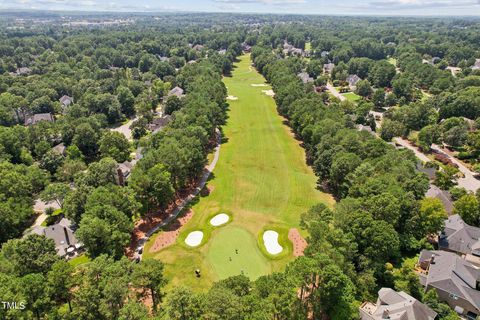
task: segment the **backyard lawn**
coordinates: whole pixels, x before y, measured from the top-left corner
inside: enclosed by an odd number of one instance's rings
[[[170,287],[184,285],[199,291],[209,288],[212,282],[234,275],[244,273],[252,279],[284,268],[287,262],[293,260],[292,245],[287,237],[289,228],[299,228],[300,215],[316,203],[323,202],[333,206],[333,197],[316,190],[316,178],[311,169],[305,163],[305,152],[277,113],[274,100],[271,96],[271,87],[265,83],[265,79],[250,65],[250,55],[243,55],[235,66],[232,77],[223,78],[230,96],[239,99],[229,101],[230,107],[227,125],[223,127],[224,142],[221,147],[219,160],[208,185],[211,191],[209,195],[200,198],[193,206],[193,216],[181,230],[175,244],[156,252],[150,252],[156,237],[152,237],[144,249],[144,257],[156,257],[166,263],[165,271]],[[275,256],[269,255],[263,244],[262,235],[265,230],[276,230],[279,234],[279,244],[284,248],[283,252]],[[200,245],[193,248],[186,245],[184,240],[191,231],[202,231],[204,235]],[[227,213],[231,218],[227,224],[219,227],[213,227],[209,222],[211,218],[220,213]],[[195,277],[195,269],[200,269],[201,277]]]
[[[352,92],[349,92],[347,93],[342,94],[346,99],[350,101],[355,102],[359,101],[362,98],[356,94]]]

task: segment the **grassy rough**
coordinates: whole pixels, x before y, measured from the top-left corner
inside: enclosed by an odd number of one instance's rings
[[[299,228],[300,215],[316,203],[323,202],[333,206],[334,201],[332,197],[316,190],[316,178],[311,169],[305,163],[305,154],[299,143],[277,113],[274,99],[266,95],[262,90],[270,90],[271,86],[255,87],[250,84],[263,84],[266,80],[250,66],[250,56],[245,55],[236,63],[233,76],[224,78],[224,82],[228,89],[228,94],[239,98],[234,101],[229,101],[230,106],[228,123],[223,129],[226,142],[222,146],[219,160],[209,184],[213,189],[210,195],[200,198],[193,206],[194,215],[182,230],[175,245],[153,254],[148,251],[156,237],[151,238],[145,249],[144,255],[162,260],[166,265],[165,271],[170,287],[184,285],[200,292],[210,287],[212,282],[239,273],[242,267],[252,279],[284,268],[285,264],[292,260],[292,246],[288,238],[288,230],[293,227]],[[259,240],[265,229],[273,229],[280,233],[280,242],[286,251],[276,256],[269,255]],[[190,248],[183,243],[188,233],[195,230],[204,231],[204,239],[198,248]],[[223,212],[229,214],[232,218],[227,225],[215,228],[208,221],[215,215]],[[241,254],[235,257],[235,263],[230,263],[228,258],[235,248],[241,246]],[[194,271],[197,267],[203,273],[200,278],[195,278]]]

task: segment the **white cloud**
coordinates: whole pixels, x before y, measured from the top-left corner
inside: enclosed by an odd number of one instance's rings
[[[287,5],[298,4],[302,4],[306,3],[306,0],[213,0],[216,2],[224,3],[237,4],[256,3],[260,4],[273,5]]]
[[[462,0],[458,1],[452,0],[380,0],[378,1],[373,1],[369,3],[369,6],[376,8],[383,9],[409,9],[432,8],[443,8],[447,7],[464,8],[468,8],[472,6],[476,6],[480,5],[480,0]]]

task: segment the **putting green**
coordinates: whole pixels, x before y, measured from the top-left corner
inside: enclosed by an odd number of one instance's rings
[[[271,86],[252,86],[252,84],[263,84],[266,80],[251,66],[250,55],[243,55],[235,66],[232,77],[224,77],[224,82],[228,89],[228,94],[239,98],[228,102],[230,106],[227,123],[222,129],[225,140],[221,147],[220,157],[208,186],[212,190],[208,196],[200,197],[192,207],[194,213],[190,221],[183,227],[175,244],[158,252],[150,253],[149,249],[155,241],[155,237],[151,237],[144,250],[144,256],[159,259],[165,263],[165,274],[171,287],[183,285],[199,291],[207,290],[212,284],[228,275],[239,274],[240,268],[245,267],[252,279],[256,276],[282,270],[293,257],[289,248],[287,235],[290,228],[299,228],[300,215],[314,205],[320,202],[333,205],[334,201],[332,197],[315,189],[317,178],[305,162],[305,152],[277,112],[274,99],[264,94],[261,90],[270,90]],[[278,256],[269,256],[260,240],[264,230],[274,230],[280,232],[280,245],[287,250]],[[188,234],[196,230],[204,231],[204,238],[200,247],[190,248],[183,242]],[[227,226],[213,227],[210,223],[210,219],[220,213],[227,213],[231,219]],[[235,244],[242,242],[242,251],[233,264],[225,259],[224,253],[235,249]],[[201,270],[201,277],[197,278],[194,272],[197,268]],[[257,266],[246,267],[252,263]]]
[[[207,254],[207,260],[217,275],[221,278],[226,278],[232,276],[238,275],[243,273],[251,279],[255,279],[269,272],[269,267],[268,260],[261,252],[258,248],[255,237],[243,228],[237,227],[229,227],[222,228],[215,232],[212,236],[210,247]]]

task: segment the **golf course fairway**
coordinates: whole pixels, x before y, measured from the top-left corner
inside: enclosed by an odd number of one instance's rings
[[[211,191],[209,195],[201,197],[191,206],[194,215],[181,230],[175,244],[154,253],[150,250],[158,234],[151,237],[144,250],[144,258],[153,257],[165,263],[165,274],[169,282],[168,287],[184,285],[198,291],[207,290],[213,282],[243,272],[253,280],[262,275],[281,270],[293,259],[292,244],[288,239],[288,229],[299,228],[300,215],[319,202],[331,205],[335,202],[330,195],[321,192],[316,189],[316,176],[306,164],[304,151],[287,126],[283,123],[284,119],[277,113],[274,99],[267,94],[271,87],[265,84],[265,79],[251,66],[250,55],[242,55],[236,64],[231,77],[223,78],[229,95],[236,98],[228,100],[229,107],[227,124],[222,128],[224,141],[221,147],[219,160],[207,185]],[[273,256],[268,254],[263,244],[262,236],[265,230],[273,230],[279,233],[279,243],[284,249],[280,254]],[[185,244],[185,239],[189,233],[196,230],[202,231],[204,235],[201,246],[193,248],[189,247]],[[217,227],[210,225],[210,220],[219,213],[227,213],[231,218],[227,224]],[[195,277],[195,269],[201,270],[201,277]]]

